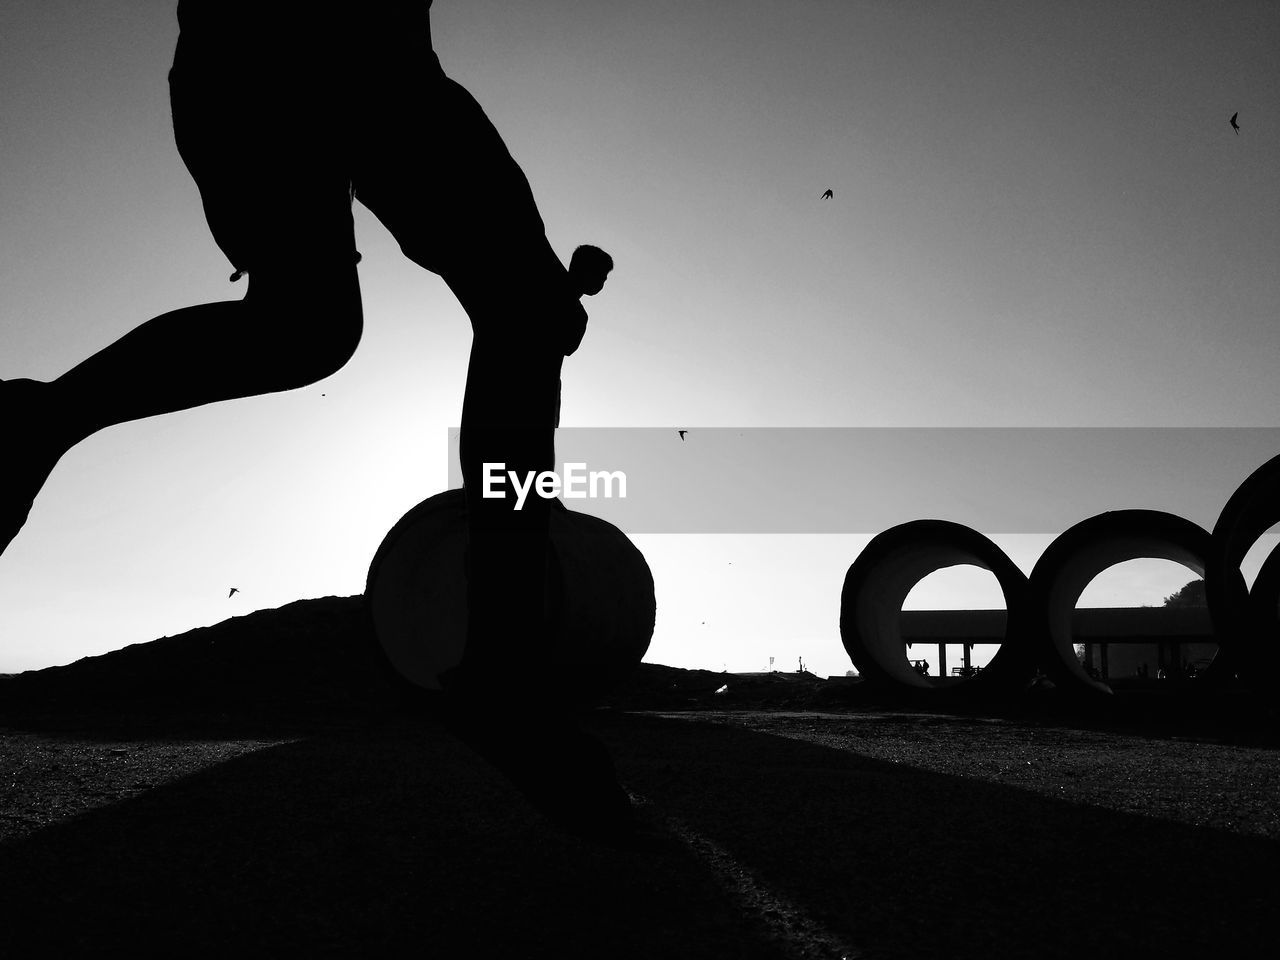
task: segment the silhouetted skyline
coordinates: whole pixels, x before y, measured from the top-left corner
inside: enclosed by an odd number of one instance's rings
[[[565,384],[565,426],[634,426],[704,426],[1273,426],[1276,414],[1277,129],[1275,46],[1280,16],[1270,5],[1179,4],[1176,10],[996,3],[913,9],[827,2],[645,5],[438,0],[432,20],[445,68],[476,93],[527,171],[560,257],[588,238],[626,264],[592,306],[591,352],[575,358]],[[209,584],[236,582],[256,607],[359,590],[372,551],[399,514],[446,483],[441,428],[457,422],[470,328],[445,286],[405,263],[389,234],[357,212],[367,332],[358,358],[321,386],[111,429],[74,450],[53,476],[28,527],[0,561],[0,671],[45,665],[214,622],[226,615],[226,599]],[[171,3],[102,8],[66,0],[25,1],[0,12],[0,185],[6,228],[0,240],[0,377],[54,376],[149,316],[195,300],[237,296],[172,143],[164,79],[177,31]],[[739,628],[705,642],[697,620],[725,620],[739,586],[715,584],[714,614],[678,623],[685,561],[719,555],[731,544],[687,541],[680,550],[639,543],[653,559],[661,612],[651,656],[663,660],[663,642],[710,669],[758,645]],[[829,609],[809,623],[770,623],[779,662],[821,665],[817,640],[782,650],[784,632],[826,630],[833,662],[842,655]],[[805,552],[838,586],[853,539]],[[779,566],[777,593],[805,595]],[[1222,120],[1235,110],[1249,122],[1239,137]],[[764,542],[743,547],[749,557],[768,555]]]

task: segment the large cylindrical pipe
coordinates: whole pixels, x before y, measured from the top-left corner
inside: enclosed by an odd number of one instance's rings
[[[1259,537],[1280,520],[1280,455],[1259,466],[1234,492],[1221,512],[1212,532],[1212,546],[1205,572],[1206,595],[1216,631],[1234,645],[1233,660],[1241,677],[1270,683],[1280,660],[1274,599],[1268,613],[1265,603],[1259,599],[1241,603],[1235,583],[1242,578],[1241,564]],[[1261,595],[1274,588],[1272,578],[1280,574],[1269,573],[1265,579],[1261,571],[1251,594]],[[1275,559],[1274,551],[1267,563]]]
[[[1249,611],[1251,622],[1254,660],[1247,665],[1260,677],[1274,677],[1280,665],[1280,545],[1276,545],[1263,563],[1249,593]]]
[[[618,528],[596,517],[567,510],[557,501],[553,506],[550,523],[551,556],[548,607],[551,612],[551,648],[540,652],[557,694],[588,700],[610,688],[634,671],[647,650],[654,628],[656,607],[652,574],[642,554]],[[467,631],[466,547],[467,539],[466,508],[463,490],[451,490],[429,498],[410,510],[389,532],[371,561],[365,596],[382,653],[395,671],[416,689],[440,691],[439,675],[462,661]]]
[[[1050,678],[1070,689],[1111,693],[1111,686],[1088,675],[1075,654],[1072,617],[1082,591],[1100,572],[1116,564],[1141,557],[1176,561],[1203,577],[1211,547],[1209,532],[1190,521],[1168,513],[1146,510],[1120,510],[1097,515],[1074,525],[1053,541],[1037,562],[1029,579],[1031,607],[1037,617],[1034,632],[1041,664]],[[1242,578],[1235,586],[1237,601],[1246,599]],[[1220,668],[1216,657],[1210,672]],[[1225,646],[1218,636],[1220,650]]]
[[[1250,591],[1250,604],[1256,615],[1263,619],[1269,619],[1273,624],[1280,620],[1280,545],[1276,545],[1262,565]]]
[[[843,644],[857,670],[866,680],[905,690],[939,692],[943,689],[916,673],[906,658],[900,619],[903,602],[915,584],[934,571],[956,565],[972,565],[992,572],[1001,586],[1008,611],[1005,640],[985,670],[947,690],[975,692],[1011,689],[1028,682],[1034,667],[1020,632],[1026,620],[1026,577],[995,543],[971,528],[945,520],[920,520],[898,525],[877,535],[854,561],[847,572],[841,598],[840,629]]]

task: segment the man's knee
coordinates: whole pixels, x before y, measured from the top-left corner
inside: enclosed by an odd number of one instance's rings
[[[358,296],[351,300],[331,301],[316,300],[299,305],[302,309],[288,324],[289,334],[293,339],[300,363],[312,381],[327,377],[337,372],[353,357],[361,338],[363,329],[362,311]]]
[[[353,266],[348,277],[340,271],[324,276],[318,273],[309,276],[251,275],[250,290],[244,303],[253,310],[265,344],[275,352],[286,355],[300,382],[311,383],[337,372],[351,359],[362,337],[363,317],[359,288]]]
[[[309,366],[317,380],[332,375],[342,368],[354,355],[361,339],[363,326],[361,313],[357,303],[354,309],[339,313],[331,317],[318,336],[310,339],[312,347],[309,357]]]

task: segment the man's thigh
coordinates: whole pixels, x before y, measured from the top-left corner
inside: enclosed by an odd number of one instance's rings
[[[288,42],[261,37],[243,37],[228,30],[183,28],[169,78],[175,140],[179,152],[198,186],[212,237],[238,271],[249,271],[281,262],[355,259],[355,240],[351,213],[349,112],[339,85],[331,81],[308,84],[306,74],[322,70],[316,63],[290,60]]]
[[[538,243],[545,242],[545,228],[527,179],[481,107],[463,87],[443,76],[425,70],[413,75],[399,70],[386,81],[395,93],[359,117],[362,128],[354,175],[355,196],[389,229],[408,258],[442,276],[484,262],[497,283],[513,258],[527,259]]]

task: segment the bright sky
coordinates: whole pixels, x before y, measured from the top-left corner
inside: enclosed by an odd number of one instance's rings
[[[557,250],[594,241],[617,260],[581,352],[565,363],[565,427],[1276,426],[1280,405],[1280,68],[1280,9],[1270,3],[859,2],[855,0],[540,0],[437,0],[431,20],[442,65],[483,103],[530,179]],[[218,405],[104,431],[64,457],[21,535],[0,559],[0,672],[47,666],[311,596],[358,593],[381,536],[415,502],[446,487],[446,430],[458,422],[470,328],[441,281],[406,262],[383,228],[356,208],[367,333],[357,356],[334,378],[297,392]],[[177,306],[242,295],[204,225],[197,194],[171,142],[165,78],[177,30],[170,1],[11,0],[0,8],[0,375],[53,378],[146,319]],[[718,669],[793,668],[798,656],[820,674],[849,668],[836,631],[840,581],[867,536],[636,536],[654,568],[661,613],[649,660]],[[1175,568],[1157,582],[1134,572],[1130,602],[1156,602],[1191,576]],[[1025,570],[1061,528],[999,541]],[[952,587],[929,604],[982,606],[977,587]],[[796,463],[794,496],[803,496],[805,463]]]

